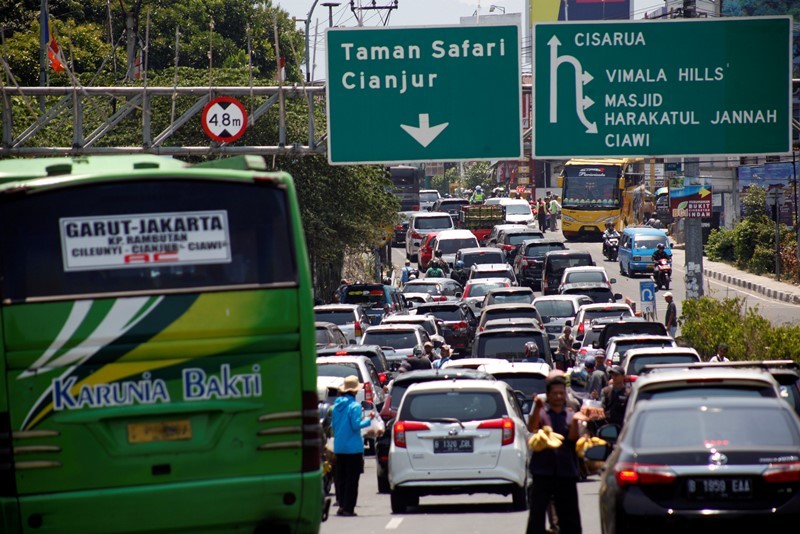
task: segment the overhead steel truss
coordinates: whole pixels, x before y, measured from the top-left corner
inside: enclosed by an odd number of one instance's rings
[[[324,98],[326,88],[317,86],[250,87],[15,87],[2,86],[2,141],[0,156],[44,156],[94,154],[134,154],[145,153],[178,156],[196,155],[203,156],[220,154],[301,155],[325,154],[327,145],[325,132],[317,138],[314,111],[319,99]],[[212,142],[201,146],[177,146],[168,142],[178,130],[202,111],[207,103],[219,96],[268,98],[249,114],[247,127],[251,128],[269,109],[278,104],[282,98],[302,98],[307,101],[308,125],[308,137],[304,144],[298,141],[286,143],[285,108],[279,105],[279,144],[275,146],[255,146]],[[102,146],[100,140],[133,113],[141,111],[141,142],[139,146]],[[155,109],[152,102],[157,98],[175,99],[182,96],[196,98],[194,104],[174,118],[170,115],[167,126],[161,131],[154,133],[152,127]],[[34,137],[57,120],[69,120],[72,125],[72,146],[60,147],[35,146]],[[87,134],[85,130],[85,104],[98,100],[117,103],[112,112],[104,117],[99,125],[95,124]],[[29,110],[38,106],[37,97],[51,97],[49,105],[37,114],[14,113],[15,109],[19,110],[20,102],[12,107],[13,97],[22,97]],[[62,97],[53,103],[53,97]]]

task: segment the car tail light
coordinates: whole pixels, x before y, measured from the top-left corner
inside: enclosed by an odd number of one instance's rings
[[[585,322],[581,322],[578,327],[577,332],[579,334],[581,334],[585,332]]]
[[[412,211],[418,211],[420,210],[420,206],[418,205],[412,205]]]
[[[361,337],[363,333],[360,322],[355,320],[354,325],[354,333],[355,337]]]
[[[422,236],[418,233],[416,231],[412,231],[411,233],[411,237],[414,239],[422,239]]]
[[[626,375],[625,377],[625,381],[631,383],[635,382],[638,378],[638,375]]]
[[[670,484],[676,480],[676,474],[669,466],[620,462],[615,469],[615,478],[618,485],[621,488],[634,485],[647,485]]]
[[[365,401],[368,403],[373,403],[373,397],[372,384],[369,382],[365,382],[364,387],[365,397]]]
[[[514,245],[505,244],[501,246],[504,251],[510,251],[515,249],[515,247]]]
[[[515,429],[513,421],[507,417],[502,417],[504,418],[485,421],[478,425],[478,429],[502,429],[502,446],[514,443]]]
[[[397,230],[401,230],[403,229],[403,225],[396,225],[395,229]]]
[[[445,301],[447,300],[447,296],[443,295],[438,295],[432,297],[434,301],[441,302]]]
[[[344,356],[348,355],[348,352],[346,351],[336,351],[334,354],[334,355],[339,356]]]
[[[406,448],[406,432],[430,430],[430,427],[425,423],[409,421],[400,421],[395,423],[393,430],[394,443],[396,447]]]
[[[468,323],[465,321],[461,321],[452,325],[453,330],[461,331],[463,334],[463,331],[468,329]]]
[[[765,481],[769,483],[795,483],[800,482],[800,462],[791,462],[793,463],[775,464],[770,464],[762,475]]]
[[[387,377],[386,373],[379,373],[378,375],[380,384],[382,384],[382,385],[386,383]]]

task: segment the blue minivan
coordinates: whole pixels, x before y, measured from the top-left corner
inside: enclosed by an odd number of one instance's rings
[[[670,242],[664,230],[647,227],[632,227],[625,228],[621,235],[618,254],[621,274],[628,276],[633,276],[638,273],[652,273],[654,265],[651,257],[660,243],[665,245],[665,250],[668,255],[672,255]]]

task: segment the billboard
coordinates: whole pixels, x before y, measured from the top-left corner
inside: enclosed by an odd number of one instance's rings
[[[531,22],[573,21],[592,20],[628,20],[630,16],[631,0],[566,0],[529,0],[529,14]]]

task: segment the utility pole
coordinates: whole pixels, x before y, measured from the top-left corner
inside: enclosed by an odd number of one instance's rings
[[[49,28],[47,0],[41,0],[40,11],[40,68],[39,85],[43,87],[47,85],[47,66],[48,56],[47,51],[49,44],[48,28]],[[45,95],[39,97],[40,110],[43,114],[46,110],[45,99]]]

